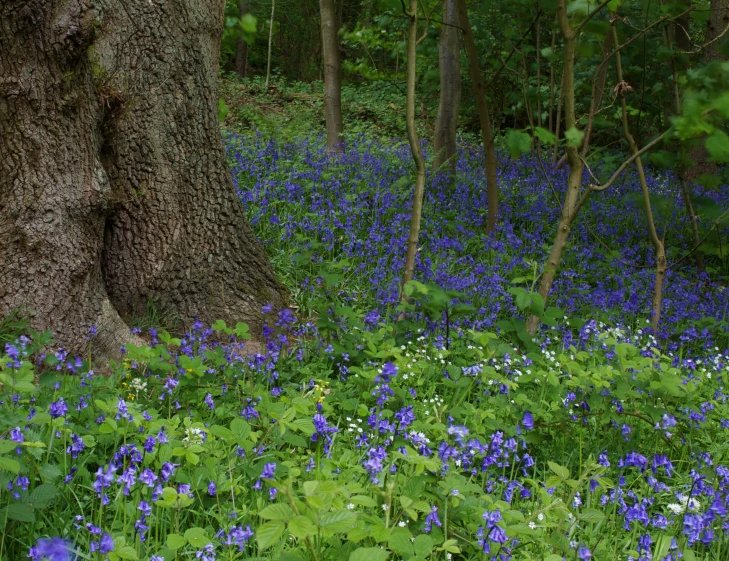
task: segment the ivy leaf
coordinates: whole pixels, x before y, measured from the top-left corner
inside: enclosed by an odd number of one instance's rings
[[[531,149],[531,138],[526,132],[513,129],[509,131],[506,140],[506,145],[511,157],[515,159]]]

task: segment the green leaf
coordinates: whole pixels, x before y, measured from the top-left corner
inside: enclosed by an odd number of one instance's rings
[[[256,534],[256,539],[259,549],[264,550],[276,544],[283,534],[285,529],[285,525],[283,521],[277,520],[267,522],[258,527]]]
[[[595,509],[590,509],[588,508],[579,513],[578,519],[592,523],[601,521],[605,518],[605,514],[599,510]]]
[[[139,559],[136,551],[134,547],[130,545],[127,545],[114,549],[114,552],[119,558],[129,560],[137,560]]]
[[[527,152],[531,149],[531,137],[526,133],[522,131],[511,129],[508,134],[506,140],[507,148],[511,157],[516,158]]]
[[[10,440],[0,440],[0,455],[11,451],[20,446],[20,444]]]
[[[408,557],[412,555],[413,551],[412,534],[407,528],[394,528],[387,542],[389,548],[395,553],[404,557]]]
[[[729,162],[729,136],[721,130],[717,130],[708,137],[705,143],[706,148],[713,160],[720,163],[724,163]]]
[[[552,461],[548,461],[548,465],[551,471],[555,473],[560,479],[564,480],[569,479],[569,470],[566,468]]]
[[[295,517],[289,522],[288,527],[289,532],[296,537],[302,539],[312,535],[314,528],[312,521],[308,517],[299,515]]]
[[[349,561],[385,561],[389,555],[388,551],[376,547],[364,548],[366,547],[361,547],[352,552],[349,557]]]
[[[22,522],[35,522],[35,515],[32,509],[28,505],[17,503],[9,504],[4,510],[0,510],[0,519],[4,519],[6,518]]]
[[[7,457],[0,457],[0,471],[8,471],[14,474],[18,474],[20,469],[20,465],[18,461]]]
[[[290,506],[282,503],[275,503],[277,504],[272,504],[264,508],[259,514],[260,517],[266,520],[282,520],[287,521],[292,519],[295,515]]]
[[[224,121],[230,113],[230,111],[224,99],[219,97],[218,108],[218,115],[219,121]]]
[[[167,537],[166,544],[168,548],[174,551],[183,547],[188,543],[183,536],[178,534],[169,534]]]
[[[553,145],[556,141],[555,135],[548,130],[544,128],[540,127],[534,127],[534,134],[542,143]]]
[[[320,520],[319,527],[332,533],[336,533],[345,532],[353,526],[356,520],[356,514],[346,509],[340,509],[323,515]]]
[[[433,539],[429,535],[425,534],[420,534],[415,538],[414,545],[414,550],[417,556],[425,558],[429,556],[432,552],[435,544]]]
[[[210,538],[208,538],[203,528],[195,527],[189,529],[185,532],[184,537],[190,545],[199,549],[211,542]]]
[[[29,505],[36,509],[42,509],[48,507],[56,494],[57,490],[55,486],[51,484],[41,484],[33,490],[27,501]]]
[[[230,428],[231,430],[239,440],[243,440],[250,434],[251,430],[250,425],[245,421],[239,418],[235,418],[231,423]]]
[[[567,145],[571,147],[580,147],[582,143],[584,136],[584,132],[581,131],[574,127],[573,127],[566,131],[565,132],[565,137],[567,141]]]

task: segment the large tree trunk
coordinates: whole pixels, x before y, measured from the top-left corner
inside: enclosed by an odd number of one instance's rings
[[[337,11],[333,0],[320,0],[322,47],[322,56],[324,68],[324,102],[327,136],[327,145],[329,153],[336,153],[341,152],[343,147],[342,143],[343,123],[341,109],[341,80],[337,18]]]
[[[227,167],[217,120],[217,65],[224,1],[188,0],[173,3],[142,0],[5,0],[0,9],[0,211],[0,318],[21,305],[34,312],[33,327],[55,330],[56,342],[74,352],[84,351],[89,328],[96,325],[105,348],[93,348],[111,357],[129,337],[123,318],[143,309],[151,298],[161,308],[184,318],[259,322],[262,304],[281,306],[285,300],[266,257],[247,224]]]
[[[729,33],[726,32],[729,25],[729,0],[710,0],[710,15],[707,22],[706,37],[706,43],[710,43],[704,50],[704,61],[709,62],[715,60],[726,60],[727,58],[720,48],[723,42],[729,39]]]
[[[433,164],[436,171],[445,165],[452,176],[455,171],[456,159],[456,135],[461,93],[461,79],[458,18],[456,0],[443,0],[443,22],[439,44],[440,95],[438,112],[435,125],[434,144],[435,159]]]
[[[235,65],[238,76],[245,79],[247,75],[248,57],[248,43],[240,36],[237,41],[236,48]],[[239,17],[241,18],[248,13],[247,0],[239,0],[238,4],[239,12]]]
[[[471,29],[465,0],[457,0],[458,19],[464,34],[464,42],[469,62],[470,73],[479,115],[484,151],[487,191],[487,234],[494,231],[498,218],[498,190],[496,169],[497,161],[495,150],[493,128],[485,93],[485,88],[478,61],[478,55],[476,50],[474,37]]]

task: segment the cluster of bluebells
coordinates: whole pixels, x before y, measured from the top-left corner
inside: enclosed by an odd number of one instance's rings
[[[359,301],[364,296],[372,303],[364,323],[376,328],[388,306],[398,302],[402,254],[408,235],[408,222],[397,218],[408,214],[409,199],[400,195],[398,178],[405,177],[411,161],[410,149],[361,140],[338,159],[337,174],[330,174],[325,142],[314,139],[300,139],[291,145],[256,137],[231,135],[225,140],[235,182],[253,228],[263,242],[287,255],[309,250],[306,245],[311,238],[322,243],[314,260],[336,254],[350,262],[364,282],[356,283],[351,290]],[[446,187],[449,178],[442,174],[432,174],[426,191],[420,237],[427,250],[417,254],[415,279],[467,293],[478,313],[456,320],[455,325],[484,331],[495,326],[498,319],[519,314],[508,291],[513,277],[532,275],[532,262],[543,263],[559,216],[543,174],[547,173],[554,185],[565,185],[565,170],[543,169],[536,161],[500,159],[497,169],[501,185],[500,224],[495,236],[482,237],[487,200],[482,171],[482,154],[474,147],[458,150],[456,185]],[[638,177],[626,173],[620,185],[590,200],[582,211],[586,219],[575,225],[570,242],[571,259],[562,264],[553,289],[557,305],[569,316],[600,312],[616,325],[626,317],[650,318],[654,271],[649,267],[624,267],[622,261],[648,266],[654,261],[643,232],[633,226],[644,221],[641,205],[625,205],[624,195],[638,188]],[[666,275],[662,324],[656,338],[674,350],[686,345],[706,344],[707,348],[716,345],[718,331],[689,325],[707,317],[721,320],[729,304],[729,294],[701,273],[702,291],[695,290],[696,271],[690,260],[685,260]],[[648,173],[649,189],[677,202],[671,216],[665,216],[675,245],[667,251],[679,257],[692,247],[679,182],[663,173]],[[724,190],[702,192],[721,208],[729,207],[729,192]],[[300,288],[315,290],[319,283],[307,270],[301,270]],[[559,330],[567,345],[582,345],[571,329]],[[605,247],[620,248],[621,262]],[[595,244],[593,234],[606,245]],[[621,334],[626,337],[630,326],[626,325]],[[650,335],[646,324],[638,328]],[[488,262],[479,256],[490,253]]]

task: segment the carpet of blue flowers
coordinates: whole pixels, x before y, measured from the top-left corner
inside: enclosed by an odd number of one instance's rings
[[[295,312],[267,310],[262,346],[247,348],[248,326],[194,324],[179,338],[153,328],[145,331],[149,346],[127,348],[123,359],[102,375],[65,351],[49,352],[49,334],[21,337],[5,345],[0,360],[0,560],[211,560],[266,559],[286,561],[483,560],[721,561],[729,557],[729,406],[723,391],[729,368],[726,321],[729,293],[717,280],[727,269],[721,253],[708,260],[709,274],[697,274],[691,259],[684,259],[668,275],[661,328],[656,334],[648,328],[652,281],[650,248],[641,229],[641,208],[630,203],[631,177],[612,194],[595,198],[576,229],[550,303],[538,303],[545,325],[536,340],[523,333],[523,317],[535,304],[520,297],[535,284],[559,210],[537,163],[502,161],[503,224],[493,237],[482,235],[486,196],[477,151],[463,151],[455,184],[430,177],[418,266],[405,321],[395,322],[409,205],[408,153],[404,147],[353,141],[345,157],[329,161],[318,139],[282,144],[257,137],[230,137],[226,140],[234,176],[250,220],[290,292]],[[671,178],[654,172],[652,188],[673,205],[666,205],[670,260],[679,260],[690,245],[678,194]],[[549,170],[550,178],[558,192],[565,173]],[[706,193],[717,205],[726,204],[726,194]]]

